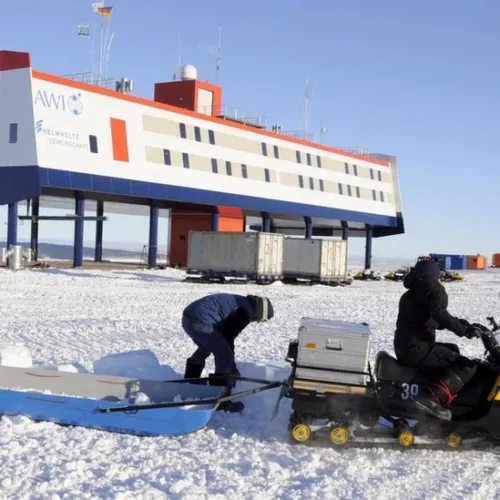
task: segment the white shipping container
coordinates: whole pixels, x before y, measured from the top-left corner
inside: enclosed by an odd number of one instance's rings
[[[347,277],[347,241],[343,240],[330,240],[286,238],[284,242],[284,275],[288,277],[328,279],[343,278]]]
[[[188,272],[202,271],[217,273],[228,273],[242,275],[271,276],[281,277],[283,273],[283,249],[284,235],[276,233],[252,232],[247,233],[231,232],[218,232],[190,231],[188,245]]]

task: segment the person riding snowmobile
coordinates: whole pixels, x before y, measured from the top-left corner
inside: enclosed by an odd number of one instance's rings
[[[461,355],[459,347],[455,344],[436,342],[436,330],[448,329],[458,336],[470,338],[480,337],[480,330],[466,320],[454,317],[447,311],[448,303],[448,296],[445,289],[439,282],[440,267],[432,258],[418,261],[405,278],[403,284],[408,289],[402,296],[399,303],[399,309],[394,340],[394,346],[397,359],[403,364],[426,371],[441,372],[441,376],[425,388],[415,399],[417,406],[438,418],[451,420],[451,412],[447,407],[466,383],[472,378],[476,369],[475,363],[467,357]]]
[[[244,296],[235,294],[217,293],[200,298],[188,305],[183,311],[182,322],[183,329],[198,347],[186,362],[184,378],[200,378],[205,365],[206,359],[213,353],[215,360],[215,373],[208,376],[212,385],[228,386],[231,374],[240,375],[235,363],[234,350],[234,342],[237,336],[252,322],[266,322],[274,317],[274,310],[271,302],[268,298],[251,295]],[[221,409],[232,411],[241,411],[244,407],[244,403],[228,401],[220,405]]]

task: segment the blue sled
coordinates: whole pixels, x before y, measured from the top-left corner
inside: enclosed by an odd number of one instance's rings
[[[94,399],[79,398],[45,394],[36,392],[26,392],[0,389],[0,415],[6,415],[11,416],[22,415],[37,421],[49,421],[62,425],[83,427],[142,436],[176,436],[194,432],[203,428],[209,423],[215,410],[213,405],[152,409],[130,413],[123,412],[109,413],[96,412],[97,408],[123,406],[124,402],[112,402]]]

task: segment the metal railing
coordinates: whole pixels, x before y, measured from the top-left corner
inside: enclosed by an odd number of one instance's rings
[[[362,156],[366,156],[369,157],[370,153],[368,149],[364,148],[342,147],[336,147],[336,148],[341,150],[347,152],[355,154]]]
[[[82,72],[84,73],[79,73],[62,75],[62,78],[64,78],[83,83],[97,86],[110,89],[115,89],[116,83],[116,78],[100,78],[98,74],[91,72]]]
[[[225,105],[214,106],[216,105],[208,106],[199,106],[193,109],[192,110],[198,113],[216,116],[225,119],[233,120],[264,128],[267,128],[267,117],[263,116],[255,116],[251,115],[246,111],[240,108],[224,104]]]

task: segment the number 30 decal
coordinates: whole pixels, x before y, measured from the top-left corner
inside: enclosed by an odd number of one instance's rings
[[[403,383],[402,386],[401,399],[405,400],[409,399],[413,399],[417,396],[419,392],[419,388],[418,384],[411,384]]]

